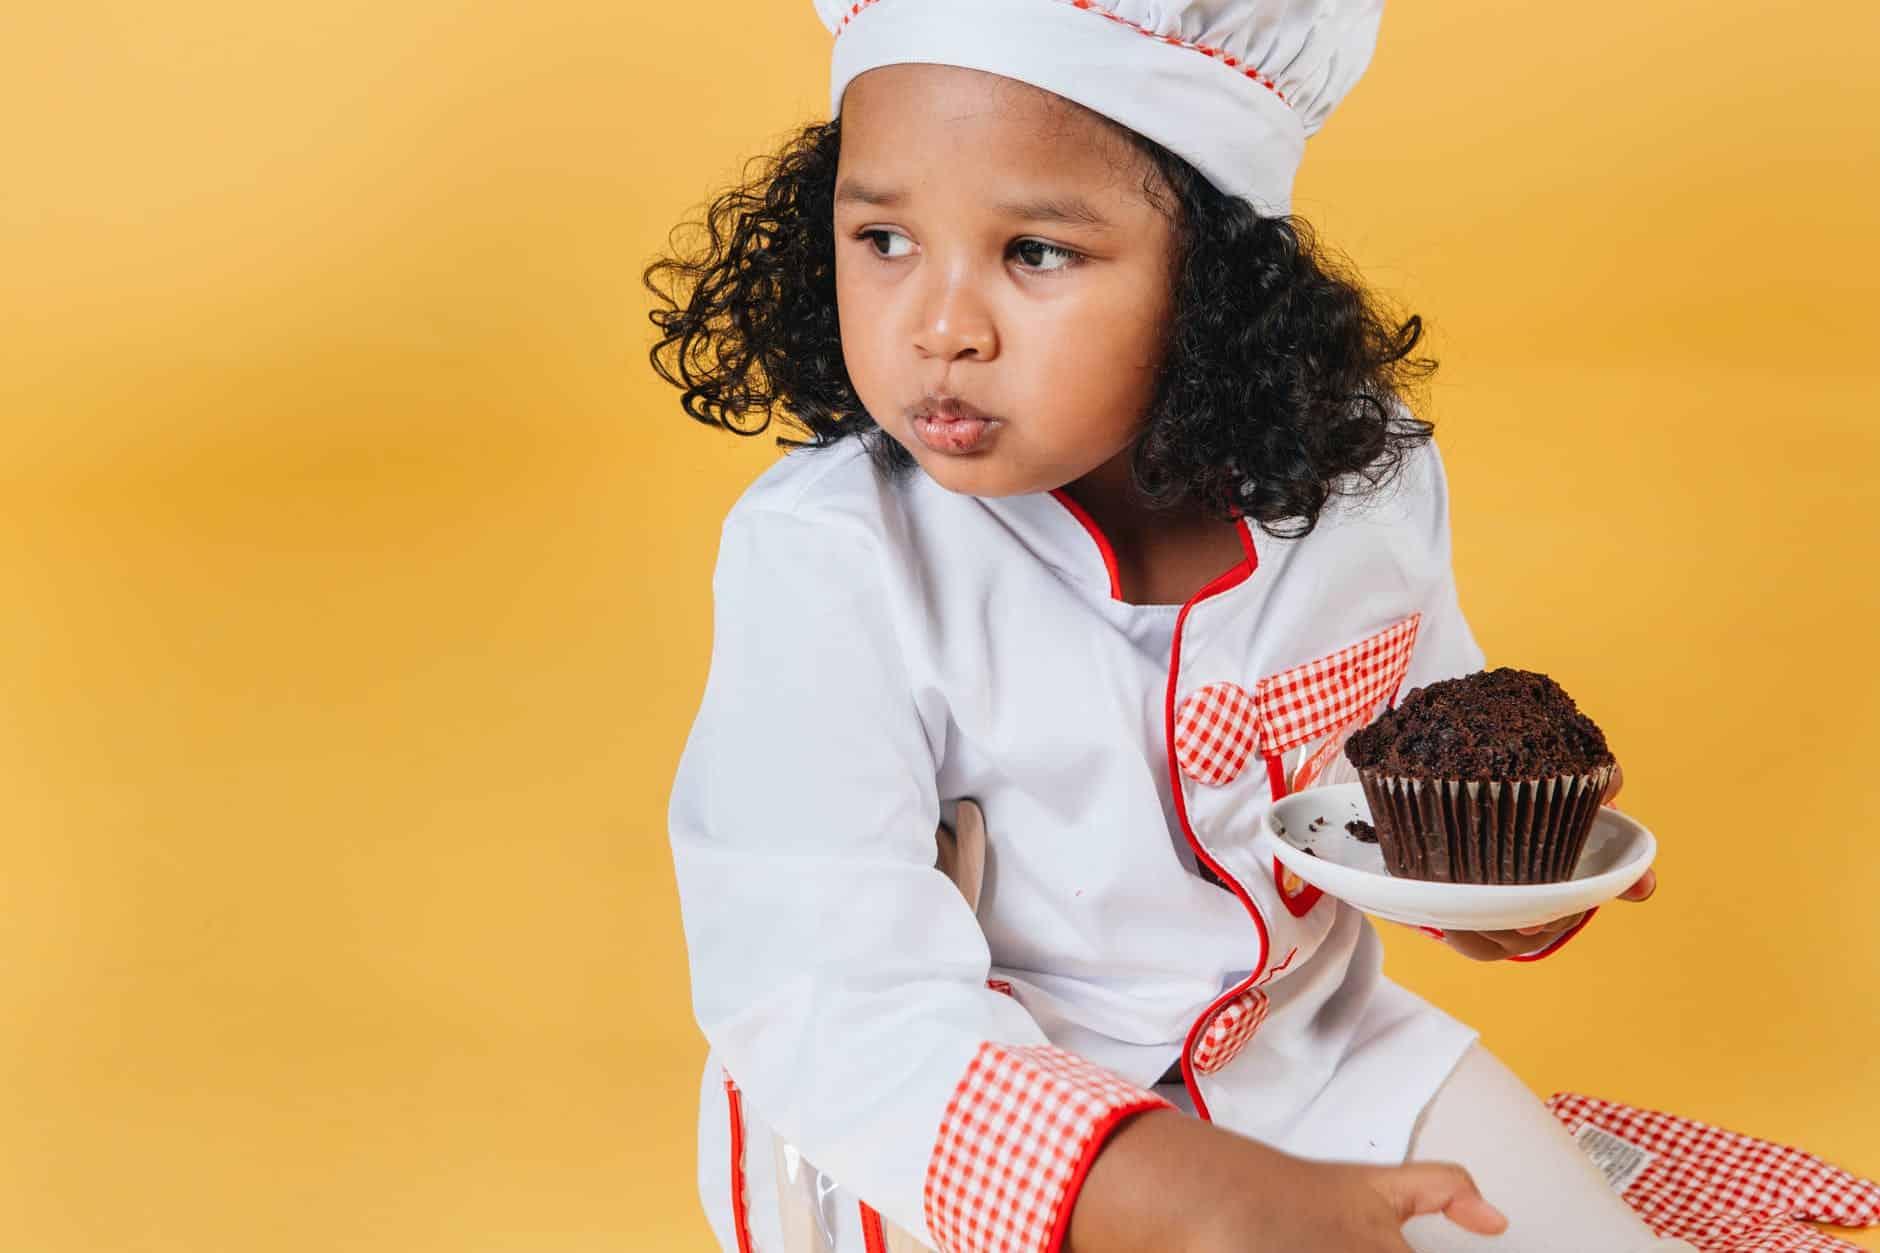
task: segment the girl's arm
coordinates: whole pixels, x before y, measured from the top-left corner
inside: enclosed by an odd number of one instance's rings
[[[1296,1157],[1173,1110],[1153,1110],[1133,1116],[1100,1150],[1071,1215],[1065,1253],[1240,1253],[1245,1250],[1284,1250],[1288,1253],[1411,1253],[1400,1232],[1403,1223],[1416,1215],[1441,1212],[1467,1230],[1493,1235],[1506,1229],[1506,1219],[1483,1199],[1466,1169],[1450,1163],[1416,1163],[1395,1168],[1321,1162]]]
[[[750,508],[740,504],[725,523],[714,581],[714,642],[703,701],[680,760],[668,816],[698,1022],[752,1113],[887,1218],[942,1250],[1046,1250],[1061,1242],[1072,1198],[1103,1139],[1130,1113],[1168,1103],[1051,1044],[1017,1000],[987,987],[990,953],[972,910],[936,865],[937,777],[946,713],[916,688],[903,658],[888,547],[855,510]]]

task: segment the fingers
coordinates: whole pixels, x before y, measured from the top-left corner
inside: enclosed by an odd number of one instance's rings
[[[1509,954],[1508,949],[1485,933],[1479,933],[1451,930],[1446,933],[1441,942],[1453,950],[1472,960],[1486,962],[1504,960]]]
[[[1657,878],[1655,870],[1648,869],[1643,877],[1625,892],[1621,894],[1621,899],[1640,902],[1647,900],[1654,894],[1657,888]]]
[[[1400,1223],[1419,1215],[1441,1213],[1466,1230],[1483,1234],[1497,1234],[1506,1229],[1508,1222],[1506,1216],[1484,1199],[1468,1171],[1455,1163],[1419,1162],[1385,1170],[1381,1182],[1384,1193],[1393,1205]]]
[[[1487,932],[1473,932],[1450,930],[1441,941],[1453,950],[1473,960],[1487,962],[1503,960],[1510,956],[1523,954],[1544,946],[1531,937],[1523,936],[1511,931]]]
[[[1513,956],[1523,956],[1538,951],[1579,924],[1586,914],[1580,913],[1535,927],[1506,930],[1476,931],[1449,930],[1441,941],[1453,950],[1477,961],[1498,961]]]
[[[1501,931],[1485,933],[1509,944],[1516,945],[1524,949],[1532,946],[1532,938],[1538,936],[1555,937],[1571,929],[1578,924],[1586,914],[1582,912],[1535,926],[1515,929],[1511,931]]]
[[[1470,1193],[1454,1200],[1442,1211],[1451,1221],[1471,1232],[1488,1235],[1498,1234],[1506,1230],[1509,1224],[1507,1217],[1478,1193],[1474,1191],[1472,1184]]]

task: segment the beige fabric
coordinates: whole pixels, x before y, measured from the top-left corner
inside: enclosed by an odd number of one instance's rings
[[[956,820],[957,832],[943,823],[938,826],[936,835],[938,850],[937,866],[960,890],[971,908],[977,910],[983,878],[986,846],[986,830],[983,812],[977,803],[969,799],[958,801]]]
[[[932,1253],[930,1247],[920,1242],[900,1228],[884,1219],[883,1228],[887,1253]]]

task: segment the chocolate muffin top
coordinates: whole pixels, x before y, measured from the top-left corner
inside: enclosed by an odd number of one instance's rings
[[[1550,676],[1511,668],[1499,668],[1430,684],[1417,689],[1367,727],[1350,736],[1344,750],[1353,766],[1411,777],[1486,780],[1534,779],[1583,773],[1615,762],[1602,733]]]

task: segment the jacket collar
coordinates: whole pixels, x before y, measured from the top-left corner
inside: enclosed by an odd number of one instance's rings
[[[1121,601],[1117,562],[1113,546],[1096,521],[1061,488],[1049,491],[1002,497],[961,497],[972,506],[988,513],[1045,564],[1096,597]],[[1252,526],[1243,518],[1239,525],[1246,573],[1239,566],[1223,572],[1217,583],[1239,572],[1241,579],[1259,565]],[[927,490],[945,492],[928,478]]]

